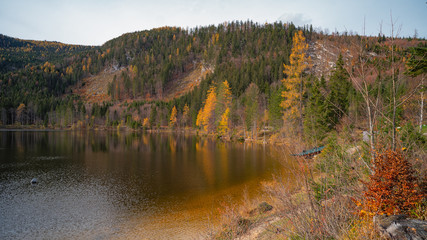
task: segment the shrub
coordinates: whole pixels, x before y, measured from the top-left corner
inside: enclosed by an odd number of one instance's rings
[[[382,214],[407,214],[412,215],[411,213],[421,202],[425,194],[418,187],[416,179],[414,176],[414,171],[408,160],[404,158],[400,152],[388,149],[387,149],[382,152],[377,152],[374,162],[373,174],[370,177],[369,182],[365,182],[364,200],[361,202],[363,209],[360,213],[369,215]]]

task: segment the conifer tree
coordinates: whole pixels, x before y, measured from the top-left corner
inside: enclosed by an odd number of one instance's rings
[[[305,69],[306,69],[310,62],[310,57],[306,57],[306,52],[308,48],[308,45],[305,41],[302,31],[299,31],[294,34],[292,51],[290,57],[290,65],[284,64],[284,73],[288,77],[282,80],[285,89],[282,93],[283,100],[281,105],[285,111],[284,114],[285,119],[295,122],[295,121],[299,121],[300,127],[302,131],[303,98],[304,91],[303,86],[303,73]]]
[[[209,133],[214,131],[215,129],[215,111],[216,99],[217,99],[215,91],[216,90],[215,86],[211,86],[209,90],[208,91],[206,100],[203,107],[199,110],[198,117],[197,115],[196,125],[200,127],[203,127],[205,131]]]
[[[218,133],[220,136],[224,136],[228,134],[229,128],[229,121],[230,109],[228,108],[226,108],[225,112],[222,114],[221,119],[219,123],[218,129]]]
[[[177,110],[175,106],[172,109],[170,118],[169,122],[169,126],[172,128],[174,128],[177,122]]]
[[[245,102],[245,116],[246,127],[248,131],[252,130],[252,134],[253,136],[257,128],[257,123],[259,115],[258,111],[259,105],[259,96],[260,94],[258,86],[254,83],[251,83],[245,92],[244,102]]]
[[[281,127],[283,122],[283,110],[281,106],[282,96],[283,87],[277,87],[270,90],[270,96],[268,102],[268,109],[269,121],[272,126],[277,129]]]
[[[336,66],[331,77],[330,76],[329,85],[330,93],[328,96],[327,102],[331,105],[328,112],[330,123],[334,126],[336,125],[344,114],[347,114],[349,105],[349,95],[353,89],[352,84],[348,81],[349,77],[348,73],[344,67],[344,62],[341,54],[340,54],[336,63]]]
[[[232,99],[231,94],[231,90],[227,80],[226,80],[219,84],[217,98],[215,106],[215,115],[219,117],[223,115],[226,110],[231,108],[231,103]],[[218,123],[217,125],[219,126],[219,122]],[[218,121],[222,120],[218,119]]]
[[[182,124],[185,128],[187,126],[190,115],[190,110],[188,104],[185,104],[184,109],[183,107],[182,120]]]
[[[324,138],[326,134],[329,130],[329,125],[327,117],[327,113],[328,105],[325,100],[325,98],[320,91],[320,82],[314,79],[310,78],[307,85],[307,91],[309,95],[306,106],[305,111],[304,128],[305,138],[310,142],[317,144]]]

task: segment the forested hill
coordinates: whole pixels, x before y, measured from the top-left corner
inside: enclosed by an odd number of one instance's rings
[[[46,61],[54,63],[59,63],[66,57],[71,57],[83,51],[87,51],[93,47],[88,46],[74,45],[65,44],[58,42],[23,40],[0,34],[0,73],[4,73],[21,69],[28,65],[33,66],[46,63]]]
[[[115,73],[114,79],[109,85],[109,94],[112,102],[127,99],[140,99],[144,96],[150,96],[150,99],[161,99],[163,92],[173,80],[190,72],[201,64],[203,68],[210,68],[214,71],[202,85],[203,90],[207,90],[207,83],[213,81],[228,80],[234,95],[240,96],[251,82],[255,82],[263,93],[270,92],[269,84],[283,78],[283,63],[287,63],[290,50],[292,46],[292,37],[297,28],[292,24],[275,23],[263,25],[249,22],[234,22],[186,30],[179,28],[167,27],[125,34],[107,42],[102,47],[87,47],[63,45],[59,43],[26,41],[2,37],[2,60],[0,80],[0,107],[3,111],[4,120],[9,123],[13,120],[14,110],[23,104],[40,119],[46,120],[49,112],[54,111],[60,104],[73,105],[78,101],[79,96],[71,95],[71,86],[81,84],[83,79],[96,75],[103,71]],[[194,111],[201,106],[202,96],[199,96],[194,104]],[[308,28],[301,28],[309,39],[313,32]],[[66,93],[67,99],[63,98]],[[73,103],[68,103],[72,99]]]

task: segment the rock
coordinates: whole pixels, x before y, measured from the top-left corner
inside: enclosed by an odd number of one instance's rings
[[[252,217],[258,214],[262,214],[272,210],[273,208],[274,207],[265,202],[263,202],[259,204],[258,207],[255,208],[248,212],[251,217]]]
[[[374,220],[379,230],[383,235],[389,239],[398,240],[423,240],[427,239],[427,221],[418,220],[409,218],[405,215],[389,215],[391,216],[384,215],[374,216]]]
[[[37,178],[33,178],[31,181],[31,184],[38,184],[38,179]]]
[[[247,232],[250,227],[251,227],[252,223],[251,221],[245,218],[239,218],[237,221],[237,235],[241,235]]]
[[[269,204],[265,202],[261,202],[263,203],[259,204],[258,209],[259,213],[264,213],[272,210],[273,208],[274,207]]]

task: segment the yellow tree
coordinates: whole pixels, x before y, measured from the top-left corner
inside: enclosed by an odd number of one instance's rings
[[[175,106],[174,106],[171,113],[169,124],[170,127],[173,128],[175,127],[177,120],[177,110]]]
[[[217,99],[215,91],[217,89],[213,86],[211,86],[211,87],[208,91],[206,100],[203,107],[200,110],[197,117],[196,124],[197,126],[202,127],[203,127],[206,132],[213,132],[215,128],[215,111],[216,99]]]
[[[219,85],[218,90],[217,99],[215,109],[215,115],[222,118],[223,115],[227,108],[231,108],[231,103],[232,99],[231,94],[231,90],[229,85],[227,81],[225,80]],[[219,128],[219,121],[222,119],[218,119],[217,127],[218,126]]]
[[[228,107],[227,107],[224,113],[222,114],[221,119],[219,123],[218,130],[219,135],[222,136],[226,136],[224,135],[228,134],[229,128],[229,117],[230,111]]]
[[[311,60],[310,57],[306,57],[306,53],[308,46],[301,30],[296,32],[293,39],[293,44],[292,51],[290,57],[290,65],[284,64],[284,74],[288,77],[282,80],[285,89],[282,93],[283,100],[281,103],[282,108],[285,110],[284,114],[284,118],[291,121],[295,121],[299,118],[300,129],[302,133],[302,111],[303,105],[302,101],[303,93],[303,86],[302,75],[304,71],[309,65]]]
[[[201,107],[197,115],[196,120],[196,126],[201,127],[202,127],[202,121],[203,107]]]
[[[16,117],[19,123],[23,124],[24,120],[25,107],[26,107],[24,103],[21,103],[18,107],[16,111]]]
[[[142,125],[144,129],[148,128],[150,126],[149,119],[150,118],[144,118],[143,123]]]

